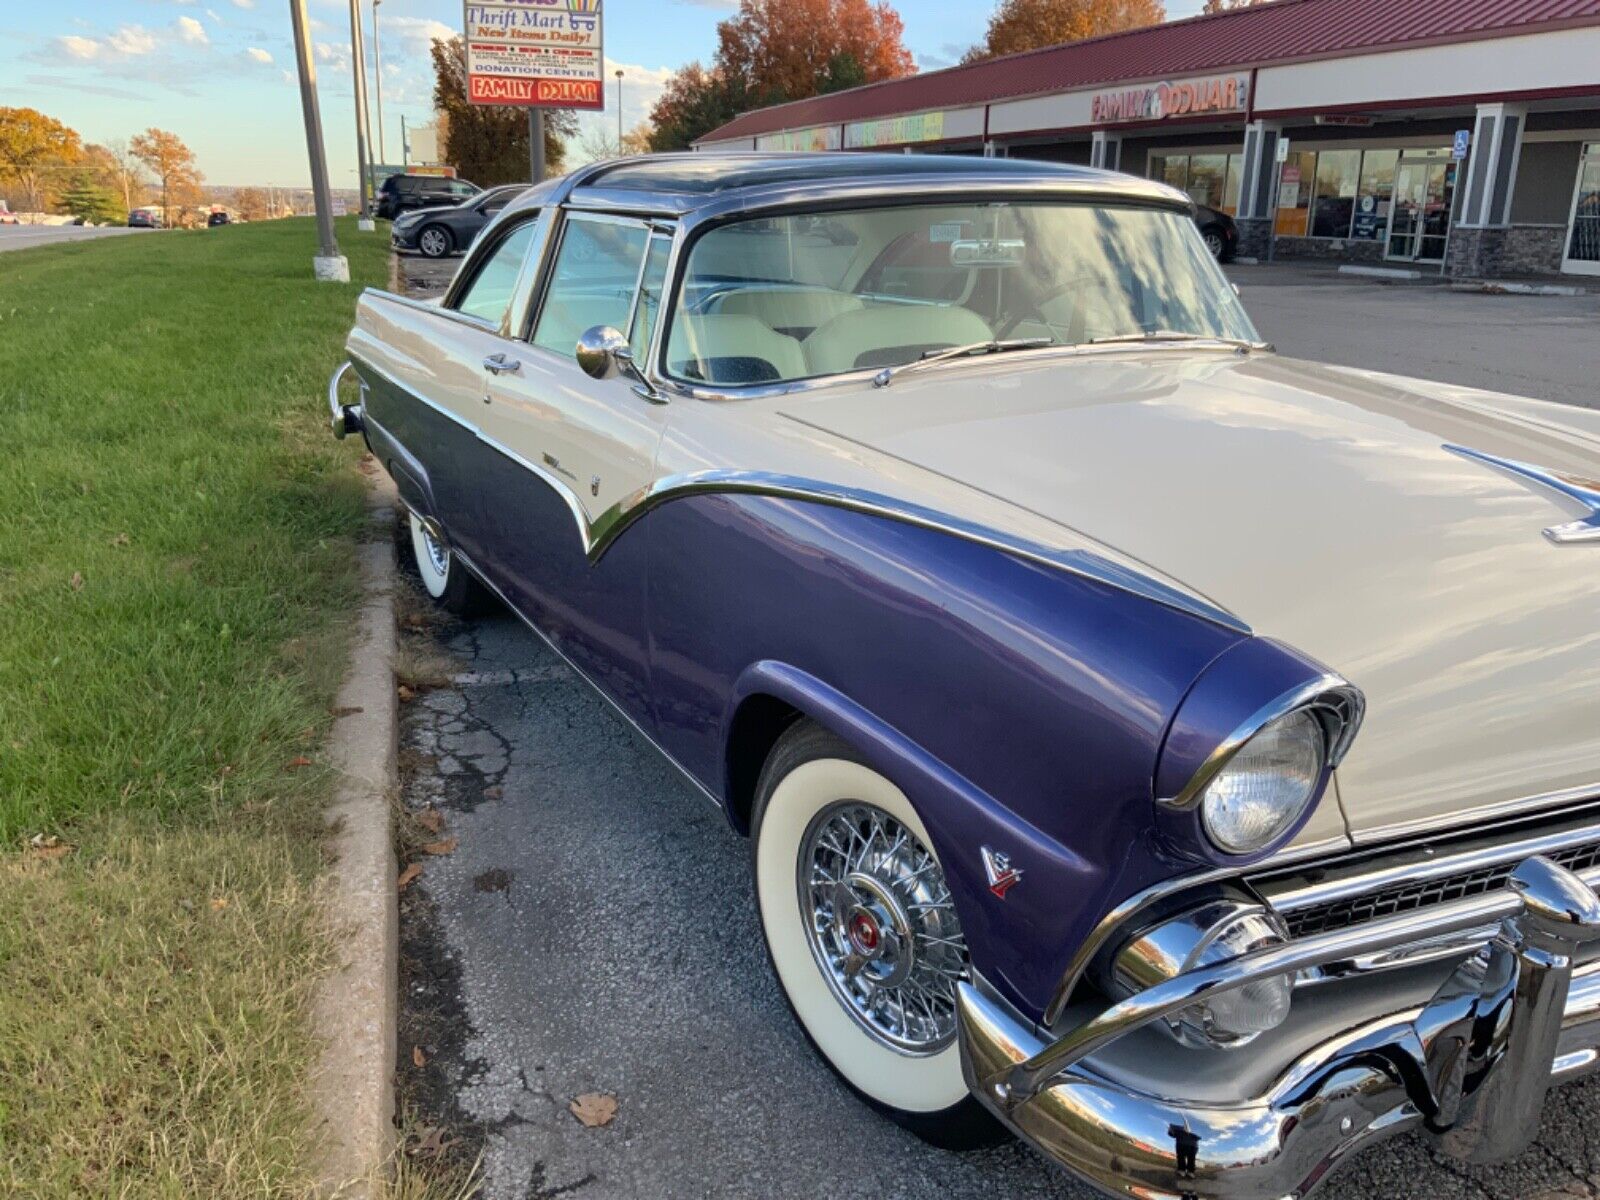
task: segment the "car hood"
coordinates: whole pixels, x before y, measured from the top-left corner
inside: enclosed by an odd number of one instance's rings
[[[1268,356],[1142,350],[935,368],[866,394],[825,391],[786,400],[784,411],[823,439],[844,438],[1064,525],[1183,584],[1243,619],[1257,635],[1277,638],[1320,660],[1362,688],[1369,702],[1366,723],[1335,781],[1351,838],[1368,841],[1600,793],[1600,542],[1560,546],[1542,536],[1543,528],[1591,515],[1584,505],[1450,447],[1455,446],[1600,479],[1600,413]]]

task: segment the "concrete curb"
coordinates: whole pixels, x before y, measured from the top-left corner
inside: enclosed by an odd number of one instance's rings
[[[389,809],[397,778],[397,695],[392,667],[395,648],[393,547],[389,537],[396,500],[390,480],[380,474],[368,493],[376,540],[359,545],[364,598],[358,617],[359,634],[336,703],[339,711],[330,738],[330,760],[341,776],[329,814],[334,861],[325,901],[341,955],[337,970],[321,983],[314,1001],[314,1024],[323,1049],[310,1083],[317,1121],[319,1195],[347,1200],[385,1195],[386,1170],[394,1150],[394,1060],[396,1040],[398,905]]]

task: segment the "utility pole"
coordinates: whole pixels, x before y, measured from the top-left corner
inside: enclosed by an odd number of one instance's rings
[[[378,11],[382,0],[372,0],[374,35],[374,51],[375,105],[377,117],[377,133],[379,157],[380,162],[387,162],[386,152],[384,146],[384,127],[382,107],[381,49],[379,32]]]
[[[536,184],[543,180],[545,171],[544,123],[542,108],[530,107],[528,113],[530,144],[530,182]]]
[[[623,140],[623,114],[622,110],[623,96],[623,81],[624,71],[619,68],[614,72],[618,83],[617,113],[618,131],[618,143],[619,156],[624,153]]]
[[[359,0],[348,0],[352,39],[352,67],[354,82],[355,124],[357,139],[358,192],[361,210],[358,228],[366,232],[374,228],[372,204],[370,158],[365,121],[365,85],[361,44],[363,37],[359,9]]]
[[[331,199],[307,18],[305,0],[290,0],[301,96],[313,190],[320,252],[313,260],[315,278],[320,281],[349,282],[348,262],[339,252],[334,233]]]

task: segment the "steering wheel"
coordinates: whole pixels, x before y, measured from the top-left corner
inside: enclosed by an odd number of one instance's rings
[[[1046,325],[1053,325],[1044,311],[1045,307],[1059,299],[1070,296],[1075,300],[1068,323],[1067,335],[1064,344],[1079,344],[1086,338],[1087,308],[1081,299],[1085,294],[1124,295],[1121,287],[1114,282],[1096,276],[1083,276],[1059,284],[1046,293],[1033,300],[1029,308],[1010,317],[997,328],[995,335],[997,339],[1005,339],[1022,321],[1033,318]]]

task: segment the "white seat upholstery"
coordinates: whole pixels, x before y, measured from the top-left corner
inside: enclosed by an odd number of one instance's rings
[[[914,360],[924,351],[985,341],[993,335],[987,324],[973,311],[957,306],[929,305],[883,305],[843,314],[814,331],[801,345],[811,374],[832,374]],[[910,348],[908,353],[896,355],[896,349]]]
[[[753,316],[718,314],[679,316],[673,318],[667,354],[669,369],[675,376],[717,383],[756,383],[799,378],[807,374],[805,358],[798,340],[776,332]]]
[[[864,303],[856,296],[833,290],[753,287],[725,293],[719,298],[714,311],[721,315],[745,315],[754,317],[772,329],[778,331],[802,330],[808,333],[843,314],[861,309]]]

